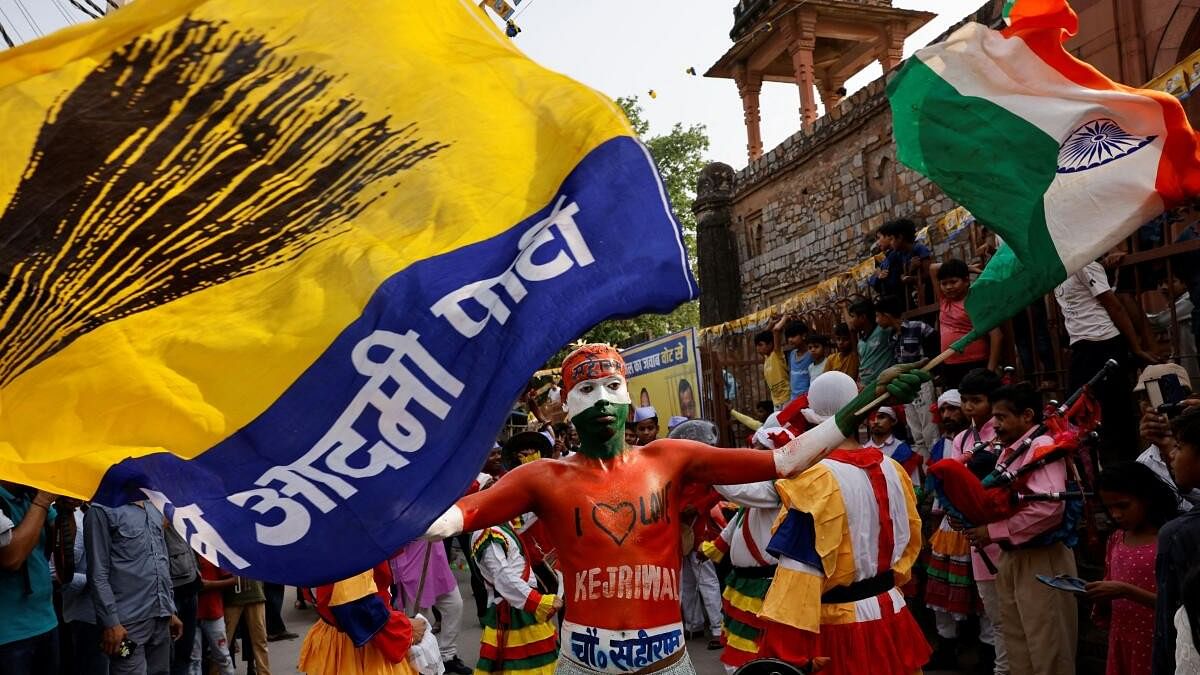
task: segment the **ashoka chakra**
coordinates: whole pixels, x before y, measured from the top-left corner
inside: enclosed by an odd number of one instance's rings
[[[1112,119],[1102,118],[1087,122],[1071,133],[1061,146],[1058,158],[1058,173],[1075,173],[1095,168],[1111,162],[1133,153],[1154,141],[1158,136],[1139,136],[1128,133]]]

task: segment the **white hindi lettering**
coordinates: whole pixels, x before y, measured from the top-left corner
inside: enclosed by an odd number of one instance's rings
[[[171,519],[171,525],[189,545],[194,550],[218,567],[244,569],[250,563],[231,549],[220,535],[203,517],[203,510],[195,504],[185,506],[175,507]],[[143,488],[142,491],[161,513],[165,514],[170,500],[163,493]]]
[[[255,481],[258,487],[228,496],[229,502],[264,515],[276,510],[275,524],[255,523],[256,539],[267,546],[286,546],[306,536],[312,523],[308,505],[326,514],[339,505],[335,498],[345,501],[358,492],[351,480],[372,478],[389,469],[400,469],[410,463],[404,455],[422,449],[427,437],[424,426],[408,407],[414,402],[437,418],[446,419],[452,405],[417,376],[413,367],[449,397],[458,398],[465,385],[450,373],[420,344],[418,333],[411,330],[403,334],[378,329],[355,345],[350,358],[357,371],[369,378],[331,427],[307,453],[292,463],[269,468]],[[353,427],[369,409],[379,415],[375,427],[380,439],[368,446],[368,439]]]
[[[495,289],[502,288],[514,307],[529,294],[524,282],[545,281],[556,278],[576,266],[585,267],[596,262],[573,217],[580,211],[575,201],[565,205],[566,197],[562,196],[556,203],[550,214],[527,230],[518,241],[518,256],[506,271],[496,277],[470,283],[446,295],[433,304],[430,309],[435,316],[443,317],[464,337],[473,338],[483,330],[491,318],[503,326],[511,316],[511,308]],[[540,263],[534,262],[535,252],[558,241],[559,249],[551,260]],[[471,299],[484,310],[483,318],[475,319],[462,304]]]
[[[602,568],[598,567],[576,571],[573,597],[575,602],[613,598],[622,599],[656,601],[667,599],[677,600],[679,596],[677,573],[672,569],[655,565],[621,565]]]

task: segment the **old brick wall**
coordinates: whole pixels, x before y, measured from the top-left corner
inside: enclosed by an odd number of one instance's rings
[[[890,116],[882,78],[845,100],[836,112],[819,119],[812,134],[798,133],[738,173],[731,222],[740,263],[743,311],[748,313],[762,308],[838,272],[844,271],[870,254],[874,230],[886,220],[902,215],[912,217],[921,227],[955,206],[934,184],[896,163]]]

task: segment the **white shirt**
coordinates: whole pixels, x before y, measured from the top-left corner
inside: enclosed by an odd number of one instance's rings
[[[731,519],[720,535],[729,545],[729,562],[736,567],[757,567],[762,565],[751,551],[751,544],[765,563],[774,565],[778,560],[766,551],[771,538],[774,524],[779,514],[781,503],[773,480],[739,485],[714,486],[715,490],[728,500],[747,508],[741,516]],[[746,541],[747,532],[751,541]]]
[[[0,547],[8,546],[11,541],[12,531],[15,526],[12,520],[7,517],[3,512],[0,512]]]
[[[810,382],[819,376],[824,373],[828,359],[828,355],[819,363],[810,364],[808,370],[810,378]]]
[[[1175,614],[1174,622],[1177,632],[1175,653],[1176,675],[1200,675],[1200,656],[1194,643],[1186,610],[1183,606]]]
[[[1054,291],[1055,298],[1061,308],[1066,329],[1072,345],[1080,341],[1098,342],[1117,337],[1120,333],[1105,309],[1096,298],[1100,295],[1111,290],[1102,265],[1097,262],[1092,262],[1062,282]]]
[[[1177,491],[1177,487],[1166,463],[1162,458],[1160,448],[1156,445],[1152,444],[1137,457],[1136,461],[1148,467],[1161,479]],[[1200,490],[1193,489],[1184,494],[1178,494],[1179,511],[1190,511],[1196,503],[1200,503]]]

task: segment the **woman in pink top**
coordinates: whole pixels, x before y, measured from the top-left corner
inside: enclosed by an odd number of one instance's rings
[[[1155,565],[1158,529],[1176,515],[1177,503],[1173,491],[1146,466],[1135,462],[1125,462],[1106,469],[1099,477],[1097,484],[1102,502],[1117,528],[1108,539],[1104,580],[1087,584],[1088,597],[1096,603],[1092,613],[1098,622],[1108,624],[1107,675],[1139,675],[1151,671],[1156,592]]]

